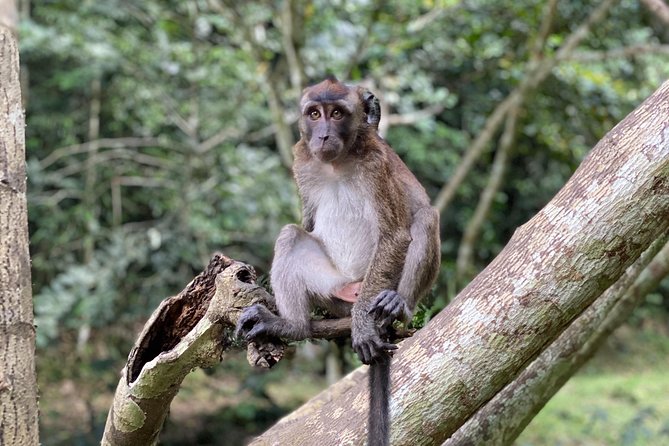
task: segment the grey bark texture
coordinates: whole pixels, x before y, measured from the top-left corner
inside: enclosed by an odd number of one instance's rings
[[[19,59],[17,42],[10,30],[0,23],[0,445],[38,445],[38,433],[37,388],[35,370],[35,331],[33,323],[33,314],[27,214],[25,156],[25,123],[19,81]]]

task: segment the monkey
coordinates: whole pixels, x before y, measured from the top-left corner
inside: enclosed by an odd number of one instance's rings
[[[302,340],[310,337],[311,311],[319,308],[336,317],[351,316],[352,347],[362,362],[369,365],[370,406],[368,424],[368,445],[386,446],[389,440],[389,374],[391,353],[397,348],[386,336],[389,326],[396,320],[410,321],[417,303],[435,281],[440,265],[439,213],[430,205],[426,191],[395,152],[378,133],[380,111],[379,100],[367,89],[341,83],[334,77],[329,77],[320,83],[304,90],[300,101],[299,140],[293,148],[293,173],[302,205],[302,225],[289,224],[282,229],[276,241],[270,277],[279,316],[259,304],[244,309],[237,326],[237,334],[250,341],[268,335],[290,340]]]

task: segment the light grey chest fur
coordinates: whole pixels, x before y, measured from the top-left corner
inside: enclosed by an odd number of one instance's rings
[[[379,235],[376,215],[371,197],[362,183],[354,178],[342,179],[333,179],[323,178],[313,197],[316,207],[313,235],[322,241],[327,254],[341,274],[353,281],[362,280],[374,254]]]

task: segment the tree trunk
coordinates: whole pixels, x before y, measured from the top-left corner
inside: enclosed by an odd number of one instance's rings
[[[669,228],[669,82],[667,82],[598,143],[564,187],[544,209],[516,231],[509,243],[493,262],[462,291],[449,306],[412,338],[401,344],[392,365],[391,440],[392,445],[437,445],[452,436],[473,414],[511,381],[624,273],[654,241],[666,235]],[[366,368],[360,368],[282,420],[252,444],[286,444],[351,445],[364,444],[367,405]]]
[[[19,82],[19,63],[17,42],[8,28],[0,26],[0,273],[0,445],[38,445],[37,391],[34,356],[35,348],[35,332],[33,320],[26,193],[24,117]]]

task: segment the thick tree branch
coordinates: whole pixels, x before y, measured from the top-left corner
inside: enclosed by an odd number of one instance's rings
[[[169,408],[170,402],[176,394],[184,377],[195,367],[211,365],[220,360],[222,353],[232,344],[230,330],[243,307],[264,298],[263,290],[253,284],[254,274],[248,267],[218,254],[212,260],[206,270],[197,277],[178,295],[163,301],[146,324],[133,349],[118,385],[112,408],[109,412],[102,443],[106,445],[146,445],[155,443]]]
[[[35,370],[35,327],[33,323],[33,312],[26,190],[25,147],[25,119],[21,98],[18,44],[14,36],[6,26],[13,24],[5,22],[13,18],[2,14],[12,12],[13,2],[0,2],[0,320],[0,445],[38,446],[39,442],[37,386]]]

